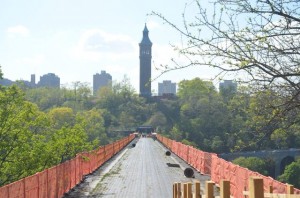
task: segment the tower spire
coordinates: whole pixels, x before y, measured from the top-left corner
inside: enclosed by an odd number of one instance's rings
[[[146,23],[145,22],[145,26],[143,32],[143,36],[142,40],[140,44],[147,45],[152,45],[152,42],[150,41],[148,33],[149,33]]]
[[[143,31],[143,36],[142,41],[139,43],[140,51],[140,95],[144,97],[150,97],[151,95],[151,62],[152,54],[151,50],[152,46],[152,42],[150,41],[148,33],[149,33],[146,23]]]

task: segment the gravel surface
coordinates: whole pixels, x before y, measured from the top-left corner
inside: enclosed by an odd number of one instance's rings
[[[86,177],[82,183],[73,189],[65,196],[66,198],[85,197],[98,197],[147,198],[172,198],[172,185],[176,182],[193,182],[195,179],[200,180],[202,192],[205,184],[205,181],[210,180],[210,176],[202,175],[195,171],[195,178],[188,178],[184,176],[184,169],[190,167],[189,165],[172,153],[171,156],[167,156],[166,153],[167,149],[157,141],[156,141],[151,138],[139,138],[130,143],[127,147],[92,174]],[[135,147],[131,146],[136,143]]]

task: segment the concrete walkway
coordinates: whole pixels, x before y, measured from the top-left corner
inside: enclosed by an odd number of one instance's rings
[[[166,156],[167,149],[158,142],[150,138],[141,138],[135,140],[116,156],[95,172],[87,177],[84,182],[77,187],[65,197],[69,198],[78,197],[103,197],[142,198],[172,198],[172,185],[176,182],[192,182],[196,179],[201,181],[201,187],[203,187],[204,181],[211,179],[207,176],[200,175],[199,173],[195,172],[195,179],[186,178],[183,173],[185,168],[190,166],[173,154],[170,156]],[[131,147],[133,143],[137,143],[135,147]]]

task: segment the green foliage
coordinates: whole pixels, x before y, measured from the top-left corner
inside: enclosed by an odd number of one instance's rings
[[[24,93],[15,85],[10,87],[2,87],[0,91],[0,151],[1,155],[0,160],[0,186],[6,184],[35,173],[35,172],[43,170],[48,167],[52,166],[74,157],[76,153],[92,149],[98,143],[98,139],[88,142],[87,122],[88,120],[84,117],[74,114],[72,109],[63,107],[51,109],[47,114],[40,111],[36,105],[25,100]]]
[[[186,145],[187,145],[195,147],[197,146],[196,143],[193,142],[185,139],[184,138],[181,142]]]
[[[300,103],[299,96],[300,91],[299,82],[299,53],[290,49],[299,45],[299,40],[294,40],[295,37],[300,35],[300,31],[296,24],[300,21],[300,11],[297,9],[289,9],[300,7],[300,1],[282,1],[278,0],[270,1],[262,1],[240,0],[233,1],[223,0],[213,0],[206,4],[197,0],[189,3],[186,13],[182,13],[183,19],[182,24],[176,24],[159,13],[153,11],[152,14],[160,19],[180,34],[181,43],[173,45],[174,49],[183,56],[171,59],[174,64],[157,68],[164,73],[171,71],[196,66],[200,69],[209,66],[216,69],[218,72],[215,78],[219,77],[236,76],[239,82],[251,88],[251,94],[259,98],[260,101],[254,101],[256,108],[260,102],[262,114],[256,111],[252,118],[251,123],[256,125],[250,129],[259,145],[260,146],[265,145],[271,134],[282,122],[286,122],[284,127],[289,127],[289,125],[300,121],[298,116]],[[198,10],[193,14],[189,12],[191,8]],[[253,149],[254,145],[249,145],[249,149]],[[226,100],[231,98],[223,95]],[[183,62],[182,57],[187,59]],[[261,100],[263,96],[266,100]],[[272,99],[271,95],[276,96]],[[265,130],[265,134],[261,133]]]
[[[204,151],[220,153],[235,151],[241,151],[279,148],[300,147],[300,127],[299,123],[300,113],[290,111],[283,115],[280,105],[284,96],[269,90],[252,93],[250,87],[240,87],[236,93],[226,90],[218,92],[211,82],[205,81],[198,78],[181,81],[178,88],[178,97],[159,100],[153,99],[147,101],[137,95],[126,77],[122,82],[100,89],[96,96],[91,96],[89,87],[78,82],[74,83],[72,89],[63,88],[59,89],[39,88],[33,89],[23,88],[24,92],[16,86],[8,87],[0,87],[0,185],[11,182],[72,158],[76,153],[92,149],[99,145],[106,144],[125,135],[114,131],[134,130],[139,125],[152,125],[159,132],[179,142],[197,147]],[[236,162],[252,170],[265,174],[271,174],[272,162],[264,163],[258,159],[241,159]]]
[[[133,129],[140,125],[145,124],[150,118],[153,114],[155,106],[152,104],[147,104],[144,98],[139,97],[129,83],[128,79],[124,79],[121,83],[117,83],[112,85],[112,87],[104,87],[100,89],[96,98],[96,108],[104,110],[104,114],[105,126],[108,127],[107,130],[124,130]]]
[[[26,99],[38,105],[41,110],[45,111],[49,110],[54,107],[63,107],[61,106],[72,108],[75,112],[91,108],[91,90],[85,83],[75,82],[71,86],[71,90],[65,87],[59,88],[44,87],[30,88],[23,88],[26,94]]]
[[[157,129],[157,131],[160,130],[164,129],[164,127],[165,127],[167,123],[167,119],[165,115],[162,112],[158,111],[154,113],[149,119],[146,124],[147,125],[153,126],[153,127]]]
[[[178,126],[175,126],[171,129],[170,134],[170,138],[176,141],[181,141],[182,139],[183,134],[182,133],[178,128]]]
[[[281,181],[285,183],[289,183],[290,184],[295,186],[293,187],[300,188],[300,181],[299,177],[300,173],[300,159],[299,159],[295,162],[293,162],[287,166],[286,167],[283,174],[278,177],[279,181]]]
[[[198,78],[191,80],[184,80],[179,83],[178,91],[178,95],[180,107],[180,130],[189,132],[183,138],[191,140],[197,144],[197,146],[204,150],[208,151],[212,151],[227,152],[228,148],[225,148],[226,142],[220,142],[219,140],[224,139],[224,131],[227,131],[229,126],[228,123],[228,112],[224,103],[223,103],[222,99],[211,82],[205,81]],[[211,140],[214,140],[213,148]],[[220,138],[218,140],[215,138]]]
[[[69,126],[73,126],[75,123],[75,116],[73,110],[73,109],[66,107],[57,107],[59,108],[54,108],[50,110],[48,114],[51,121],[52,127],[55,129],[59,129],[63,127],[64,126],[68,127]]]
[[[43,113],[41,113],[35,105],[24,100],[24,95],[21,90],[14,86],[10,87],[4,88],[0,90],[0,151],[1,155],[0,162],[0,185],[13,181],[33,173],[38,169],[39,171],[43,163],[43,159],[39,158],[39,153],[44,149],[44,136],[40,132],[47,127],[47,123],[46,118]]]
[[[50,110],[48,114],[50,120],[51,126],[52,136],[51,134],[51,139],[49,142],[49,152],[51,152],[52,159],[50,160],[55,164],[60,163],[70,159],[74,157],[78,152],[83,151],[90,150],[98,144],[98,138],[92,139],[92,136],[89,142],[88,140],[89,138],[87,129],[89,128],[87,124],[90,120],[90,115],[88,115],[88,112],[84,114],[79,114],[79,112],[76,116],[71,108],[64,107],[56,108]]]
[[[103,115],[103,111],[102,111],[98,109],[94,108],[88,111],[80,112],[79,115],[80,115],[82,119],[84,119],[86,123],[85,123],[84,127],[88,137],[88,141],[91,142],[97,140],[95,141],[100,141],[99,143],[102,145],[104,145],[108,143],[108,138],[105,132],[104,121]]]
[[[240,157],[233,160],[233,163],[249,169],[253,171],[257,172],[264,175],[268,175],[267,166],[266,162],[263,160],[259,158],[255,157],[246,157],[248,158],[242,157]]]
[[[62,106],[62,105],[64,102],[64,96],[62,90],[58,89],[59,88],[40,87],[41,88],[36,88],[26,89],[25,91],[26,95],[26,99],[38,105],[39,108],[44,111],[51,109],[53,107],[57,107]]]

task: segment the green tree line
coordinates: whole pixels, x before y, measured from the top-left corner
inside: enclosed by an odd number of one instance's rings
[[[300,146],[299,131],[299,124],[293,121],[298,114],[296,110],[289,115],[273,117],[281,110],[275,105],[281,102],[281,97],[269,90],[252,93],[250,88],[246,86],[240,86],[237,90],[229,88],[217,90],[213,83],[196,78],[191,80],[184,80],[179,83],[177,97],[168,98],[147,98],[139,97],[130,83],[129,79],[125,78],[120,82],[115,82],[110,86],[100,89],[96,94],[92,94],[90,89],[85,83],[75,82],[71,88],[64,87],[57,89],[44,87],[36,88],[30,88],[20,85],[15,85],[8,87],[2,86],[0,90],[0,150],[1,154],[0,163],[0,185],[6,184],[70,159],[78,152],[92,149],[100,145],[106,144],[126,135],[115,131],[133,130],[140,125],[152,125],[157,131],[173,139],[196,147],[205,151],[219,153],[254,150],[295,148]]]

